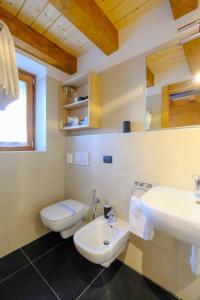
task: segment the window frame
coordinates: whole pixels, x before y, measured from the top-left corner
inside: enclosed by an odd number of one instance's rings
[[[23,70],[19,69],[18,68],[19,80],[26,82],[27,86],[27,113],[26,111],[27,117],[27,137],[28,141],[27,145],[23,146],[0,146],[0,151],[31,151],[35,150],[35,144],[34,140],[35,136],[35,126],[34,122],[35,116],[35,105],[36,85],[36,76]]]

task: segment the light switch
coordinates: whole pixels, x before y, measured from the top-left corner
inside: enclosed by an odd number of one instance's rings
[[[66,153],[66,164],[73,164],[73,153]]]
[[[75,164],[78,165],[82,165],[87,166],[89,163],[89,153],[87,152],[75,152]]]

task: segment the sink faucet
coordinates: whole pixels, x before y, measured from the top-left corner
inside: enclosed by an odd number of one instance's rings
[[[197,198],[196,203],[200,204],[200,177],[199,175],[195,175],[197,176],[194,176],[194,183],[195,181],[194,188],[194,194],[196,197]]]
[[[116,222],[116,215],[113,209],[113,207],[108,214],[108,219],[107,220],[109,225],[111,225]]]

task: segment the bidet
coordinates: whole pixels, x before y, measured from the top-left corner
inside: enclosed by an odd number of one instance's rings
[[[76,248],[80,254],[90,261],[97,264],[107,267],[123,252],[126,246],[127,242],[129,238],[129,232],[128,223],[116,218],[116,222],[109,224],[107,220],[102,216],[97,218],[83,227],[75,233],[74,238],[74,243]]]

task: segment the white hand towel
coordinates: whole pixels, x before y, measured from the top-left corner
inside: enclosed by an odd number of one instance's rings
[[[198,276],[200,275],[200,248],[193,246],[192,247],[190,259],[190,264],[192,272]]]
[[[140,198],[136,196],[132,196],[130,201],[129,216],[129,230],[134,234],[140,237],[145,240],[152,240],[154,236],[154,229],[152,225],[147,220],[141,208],[140,203]]]
[[[19,95],[19,85],[18,70],[16,62],[16,57],[14,44],[12,36],[6,24],[1,21],[0,22],[3,25],[1,30],[0,31],[0,110],[4,110],[8,105],[17,99],[18,99]]]

